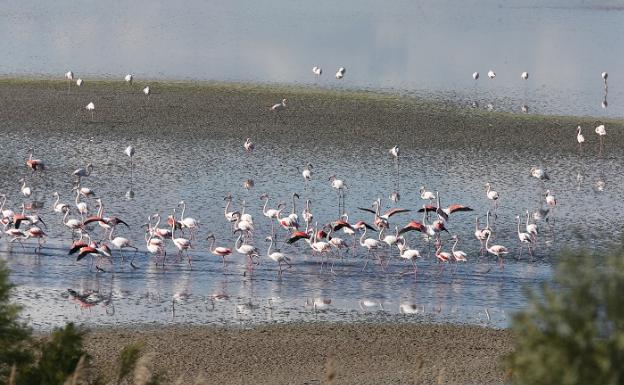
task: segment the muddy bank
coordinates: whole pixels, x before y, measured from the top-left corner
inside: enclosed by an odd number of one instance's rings
[[[327,368],[334,368],[337,384],[405,384],[438,383],[479,384],[504,383],[505,373],[500,360],[512,349],[513,337],[510,331],[468,326],[422,324],[401,325],[359,324],[292,324],[277,326],[260,326],[249,329],[214,327],[170,327],[141,329],[104,329],[90,333],[86,344],[99,372],[109,373],[114,369],[115,361],[111,359],[128,343],[142,341],[145,352],[155,352],[154,365],[172,381],[183,377],[183,383],[190,383],[201,374],[209,384],[320,384],[326,382]]]

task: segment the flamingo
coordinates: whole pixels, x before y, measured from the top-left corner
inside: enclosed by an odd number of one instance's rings
[[[246,179],[243,183],[243,187],[247,190],[249,190],[254,187],[255,184],[253,180],[251,179]]]
[[[234,248],[239,254],[247,256],[249,260],[249,265],[258,264],[253,258],[254,257],[259,258],[259,252],[257,248],[251,245],[243,243],[242,239],[243,233],[240,229],[236,229],[235,233],[240,231],[241,233],[236,241],[235,240]]]
[[[184,251],[187,251],[187,256],[189,265],[192,266],[191,256],[188,254],[188,250],[192,248],[191,241],[185,238],[180,237],[176,239],[175,232],[176,227],[175,225],[176,221],[174,220],[171,226],[172,241],[178,250],[178,260],[183,255]],[[173,213],[173,218],[175,218],[175,214],[176,210],[174,208]]]
[[[488,252],[493,255],[494,255],[500,259],[502,265],[502,257],[504,257],[507,253],[508,255],[508,249],[504,246],[500,245],[496,245],[488,246],[489,245],[489,241],[492,234],[493,233],[489,233],[487,237],[485,247]]]
[[[322,68],[317,66],[315,66],[312,68],[312,72],[315,76],[317,80],[319,79],[322,74]]]
[[[22,183],[21,189],[20,189],[23,196],[27,198],[29,198],[32,194],[32,190],[31,188],[26,186],[26,182],[24,178],[22,178],[18,181]]]
[[[525,71],[526,72],[522,72],[521,77],[521,79],[526,80],[528,80],[529,76],[529,73]]]
[[[135,256],[138,248],[133,245],[128,238],[118,236],[113,238],[113,233],[115,228],[112,228],[109,236],[109,240],[111,244],[113,244],[119,251],[123,262],[124,259],[123,248],[129,248],[135,250]],[[134,268],[138,268],[133,264],[134,259],[129,264]]]
[[[81,87],[84,83],[83,79],[79,78],[76,81],[76,85],[79,87]]]
[[[581,146],[585,141],[585,139],[581,132],[581,127],[580,124],[577,128],[577,141],[579,145],[579,151],[581,151]]]
[[[495,72],[493,70],[489,70],[487,75],[489,75],[487,76],[491,79],[494,79],[496,76]]]
[[[43,239],[48,236],[47,235],[42,229],[36,226],[31,226],[25,233],[25,239],[32,238],[36,238],[38,242],[38,247],[34,250],[37,254],[41,249],[43,245]]]
[[[313,231],[313,236],[309,243],[312,250],[319,253],[321,257],[321,272],[324,264],[323,255],[328,253],[331,251],[332,245],[328,242],[321,240],[326,236],[325,232],[321,230],[322,231]],[[318,228],[318,223],[316,223],[314,228]]]
[[[450,261],[453,257],[450,253],[442,251],[442,246],[440,245],[436,248],[436,252],[435,254],[438,260],[441,262],[445,263],[450,262]]]
[[[365,238],[368,230],[368,226],[363,226],[363,232],[360,238],[360,246],[367,249],[367,255],[365,263],[362,269],[363,272],[367,266],[370,256],[371,252],[375,251],[381,248],[383,245],[382,241],[372,238]],[[380,265],[383,267],[383,264]],[[380,262],[381,264],[381,259]]]
[[[132,74],[127,74],[126,76],[125,74],[124,80],[131,86],[133,81],[133,77],[134,78]]]
[[[200,226],[199,222],[195,219],[191,217],[184,217],[185,212],[186,208],[186,204],[185,201],[180,201],[177,207],[182,206],[182,211],[180,221],[182,224],[183,228],[188,228],[191,234],[191,240],[195,239],[194,238],[194,233]]]
[[[59,203],[60,199],[59,193],[54,191],[53,195],[56,199],[55,204],[54,202],[53,208],[54,212],[59,213],[64,213],[69,210],[70,206],[68,204],[64,203]],[[4,205],[4,201],[2,205],[3,207]],[[3,198],[6,200],[6,197]]]
[[[379,240],[385,243],[389,246],[391,247],[395,245],[396,245],[399,240],[400,239],[399,234],[398,226],[395,226],[395,235],[391,234],[384,236],[383,235],[387,227],[382,227],[382,228],[379,234]]]
[[[530,234],[532,237],[533,242],[537,241],[538,230],[538,226],[535,224],[530,224],[529,221],[529,212],[530,211],[526,210],[526,222],[525,229],[526,227],[526,232]]]
[[[600,125],[595,128],[595,131],[598,136],[599,135],[600,144],[600,148],[602,151],[603,143],[603,137],[606,136],[606,132],[605,125],[603,124]]]
[[[485,252],[484,243],[486,240],[488,235],[491,233],[491,229],[489,227],[489,219],[490,211],[488,211],[486,217],[486,227],[482,229],[480,228],[479,227],[479,216],[476,216],[475,223],[475,233],[474,231],[475,237],[481,243],[480,253]]]
[[[158,237],[161,239],[170,239],[172,238],[172,234],[171,230],[164,228],[159,228],[159,226],[161,219],[160,214],[156,214],[153,216],[157,218],[157,219],[156,223],[152,230],[154,236]],[[152,218],[148,218],[149,221]],[[174,222],[176,221],[171,221]]]
[[[415,259],[421,257],[419,250],[415,249],[411,249],[407,246],[405,238],[400,238],[397,243],[397,247],[400,253],[400,258],[407,260],[412,264],[415,276],[417,273],[417,268]]]
[[[275,112],[279,112],[284,109],[286,108],[286,104],[287,100],[285,97],[280,103],[277,103],[270,107],[270,110]]]
[[[239,211],[228,211],[232,201],[232,197],[233,196],[229,195],[223,199],[227,202],[226,203],[224,211],[224,216],[227,221],[231,223],[232,223],[236,222],[241,215]]]
[[[608,88],[607,81],[608,77],[608,73],[607,72],[603,72],[601,73],[601,77],[603,80],[604,84],[604,88],[606,89]]]
[[[435,211],[439,218],[443,220],[444,222],[448,221],[450,214],[457,212],[474,211],[472,208],[459,204],[452,204],[445,208],[441,208],[440,197],[439,192],[436,192],[437,198],[437,206],[428,205],[418,210],[418,212],[429,211]]]
[[[44,162],[38,159],[33,159],[33,155],[34,151],[31,147],[28,152],[29,154],[28,158],[26,161],[26,166],[30,168],[33,172],[38,171],[42,171],[46,168]]]
[[[227,266],[226,265],[225,257],[231,255],[232,253],[232,249],[224,247],[215,247],[214,245],[216,241],[216,238],[214,234],[210,233],[207,237],[206,240],[211,240],[211,242],[209,246],[209,250],[213,255],[221,257],[223,262],[223,267]]]
[[[306,188],[309,181],[311,180],[312,176],[312,168],[313,168],[312,164],[308,163],[301,173],[303,178],[306,186]]]
[[[429,200],[429,201],[431,205],[432,200],[436,199],[436,197],[434,193],[430,191],[426,191],[425,187],[423,186],[421,186],[420,191],[419,189],[421,199],[425,200]]]
[[[267,257],[277,263],[278,263],[278,274],[281,275],[283,271],[282,268],[282,264],[286,264],[290,268],[291,266],[289,257],[279,251],[271,252],[274,242],[273,237],[269,236],[265,239],[270,242],[269,248],[267,250]]]
[[[68,215],[70,214],[70,210],[69,209],[65,211],[65,214],[63,218],[63,224],[67,227],[72,230],[72,240],[74,237],[74,232],[83,228],[83,224],[79,220],[75,219],[67,219]]]
[[[530,170],[530,175],[533,177],[538,179],[542,181],[546,180],[550,180],[549,176],[544,169],[536,167],[537,166],[532,166]]]
[[[130,158],[131,170],[133,167],[133,158],[135,154],[135,148],[132,146],[130,145],[125,148],[124,153]]]
[[[452,239],[455,241],[451,252],[456,262],[467,262],[467,255],[464,251],[456,250],[456,247],[459,241],[459,237],[457,235],[453,235]]]
[[[310,208],[311,203],[310,199],[306,199],[306,206],[304,210],[302,212],[302,216],[306,225],[306,231],[309,227],[310,222],[311,223],[313,219],[313,215],[311,211],[311,206]]]
[[[346,69],[344,67],[340,67],[336,73],[335,75],[336,79],[340,80],[341,79],[343,78],[346,72]]]
[[[88,208],[87,203],[83,202],[80,201],[80,193],[77,189],[76,192],[75,204],[78,210],[78,211],[81,215],[82,219],[84,219],[84,217],[88,215]]]
[[[148,102],[150,97],[151,91],[151,90],[149,86],[147,86],[143,89],[143,93],[147,96]]]
[[[519,240],[521,244],[519,255],[519,259],[521,257],[524,243],[525,244],[529,244],[528,245],[529,254],[532,255],[532,237],[530,233],[526,232],[521,232],[520,229],[520,216],[516,214],[517,228],[517,232]]]
[[[495,205],[495,210],[497,207],[497,202],[499,198],[499,193],[491,189],[491,186],[489,182],[485,184],[486,190],[486,195],[488,199],[493,201]]]
[[[399,146],[395,145],[390,149],[388,150],[391,156],[398,160],[400,151],[399,148]]]
[[[81,180],[81,178],[90,176],[92,172],[94,167],[92,163],[88,163],[90,164],[87,164],[86,168],[79,168],[75,170],[72,174],[73,176],[77,177],[77,183],[80,184]]]
[[[244,146],[245,150],[249,153],[253,151],[255,147],[254,143],[252,142],[251,138],[247,138],[243,146]]]
[[[475,72],[472,74],[472,78],[475,80],[478,80],[480,76],[479,72]]]
[[[68,81],[68,92],[69,92],[71,87],[71,83],[74,79],[74,74],[71,70],[65,73],[65,77]]]
[[[373,202],[373,207],[375,207],[375,210],[368,209],[364,208],[357,207],[361,210],[370,212],[375,214],[375,225],[379,228],[388,226],[388,222],[391,216],[401,213],[412,211],[408,209],[398,208],[393,208],[388,210],[383,214],[380,213],[381,198],[379,198]]]
[[[94,114],[95,106],[93,102],[91,102],[87,104],[85,108],[86,108],[87,111],[91,112],[91,119],[93,122],[94,116]]]
[[[552,206],[550,207],[556,206],[557,202],[554,196],[554,195],[551,194],[550,190],[546,190],[545,195],[545,200],[548,206]]]
[[[338,191],[339,197],[343,197],[344,195],[344,191],[347,187],[343,180],[339,179],[337,179],[336,175],[331,175],[328,180],[332,183],[331,184],[332,188],[336,189]]]
[[[263,215],[271,220],[274,219],[278,218],[281,212],[285,207],[284,203],[279,203],[277,209],[268,209],[266,208],[269,200],[269,195],[265,193],[260,196],[260,199],[266,201],[264,202],[263,211]],[[275,233],[273,220],[271,221],[272,225],[272,234],[274,234]]]
[[[81,195],[86,198],[94,197],[96,196],[95,192],[91,188],[83,187],[74,187],[75,190],[79,191],[80,195]]]
[[[154,238],[152,234],[146,237],[146,248],[149,252],[155,256],[163,256],[162,262],[164,268],[166,253],[164,242],[161,240],[163,239]]]
[[[2,203],[0,206],[0,210],[2,214],[2,217],[5,218],[11,219],[15,214],[13,210],[11,209],[4,209],[4,207],[6,203],[7,198],[5,194],[1,194],[0,197],[2,197]]]

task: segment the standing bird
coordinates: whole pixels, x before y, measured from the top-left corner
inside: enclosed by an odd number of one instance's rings
[[[488,72],[488,76],[490,79],[494,79],[496,76],[495,72],[493,70],[489,70]]]
[[[581,132],[581,125],[577,126],[577,134],[576,138],[579,145],[579,153],[582,149],[581,146],[585,141],[585,139]]]
[[[41,171],[45,169],[45,165],[44,162],[38,159],[33,159],[33,155],[34,151],[31,147],[29,150],[29,155],[27,160],[26,161],[26,166],[30,168],[33,172],[37,171]]]
[[[603,80],[605,89],[609,88],[608,87],[607,82],[608,77],[608,73],[607,72],[603,72],[602,71],[601,76]]]
[[[124,79],[131,87],[133,80],[133,75],[131,74],[127,74],[124,78]]]
[[[554,195],[551,194],[550,190],[546,190],[545,195],[545,200],[548,206],[556,206],[557,202],[554,196]]]
[[[223,262],[223,267],[227,266],[226,265],[225,257],[230,255],[232,254],[232,250],[231,248],[223,247],[214,247],[215,241],[216,243],[216,238],[214,234],[213,235],[212,233],[207,236],[207,240],[211,239],[211,242],[209,246],[209,251],[214,255],[221,257]]]
[[[491,254],[496,256],[501,259],[500,260],[502,265],[502,257],[504,257],[507,253],[508,255],[508,249],[504,246],[500,245],[496,245],[488,246],[491,235],[491,233],[487,236],[485,247],[487,251]]]
[[[70,91],[71,83],[74,79],[74,74],[70,69],[65,75],[65,77],[68,81],[68,92]]]
[[[312,72],[315,76],[317,80],[319,79],[322,73],[322,68],[317,66],[315,66],[312,68]]]
[[[81,182],[81,178],[90,176],[93,170],[93,166],[90,162],[89,164],[87,164],[86,168],[79,168],[75,170],[72,174],[73,176],[77,177],[77,183],[79,186]]]
[[[255,146],[251,139],[252,138],[247,138],[244,144],[244,149],[245,147],[246,152],[250,153],[251,152],[254,150]]]
[[[31,188],[26,186],[26,182],[24,178],[22,178],[18,181],[22,183],[21,189],[21,193],[22,193],[24,197],[29,198],[32,194],[32,190]]]
[[[497,207],[497,202],[499,198],[499,195],[497,191],[491,190],[491,187],[489,182],[485,184],[486,190],[486,195],[488,199],[493,201],[495,205],[495,210]]]
[[[456,262],[467,262],[467,255],[464,251],[456,250],[456,247],[459,241],[459,237],[457,235],[453,235],[452,239],[455,241],[451,252]]]
[[[130,145],[125,148],[124,153],[130,158],[131,174],[131,181],[133,177],[133,158],[135,154],[135,148],[132,146]]]
[[[395,145],[393,148],[389,149],[389,152],[397,161],[399,157],[399,146]]]
[[[527,72],[522,72],[521,77],[521,79],[526,80],[529,78],[529,73]]]
[[[530,234],[534,243],[537,241],[537,236],[539,232],[538,227],[535,223],[531,224],[529,222],[529,215],[530,215],[528,210],[526,210],[526,225],[525,223],[526,232]]]
[[[80,87],[84,84],[84,81],[80,78],[76,80],[76,84],[79,88]]]
[[[595,131],[598,136],[599,134],[600,144],[600,152],[602,152],[603,144],[603,137],[606,136],[606,132],[605,125],[603,124],[600,125],[595,128]]]
[[[472,78],[475,80],[478,80],[480,76],[479,72],[475,72],[472,74]]]
[[[90,102],[86,107],[85,106],[86,110],[91,112],[91,118],[92,122],[94,118],[94,114],[95,106],[93,102]]]
[[[519,258],[520,258],[522,254],[524,244],[527,244],[529,253],[532,257],[532,244],[533,240],[531,235],[527,232],[521,232],[520,229],[520,216],[516,214],[517,226],[517,232],[519,240],[521,244],[520,250],[518,259]]]
[[[436,199],[436,197],[434,193],[430,191],[426,191],[425,187],[423,186],[421,186],[420,190],[419,190],[421,198],[421,199],[425,200],[429,200],[430,204],[432,203],[432,200]]]
[[[283,271],[282,266],[284,263],[290,267],[291,266],[289,262],[290,258],[284,254],[278,251],[271,252],[274,242],[273,237],[269,236],[265,239],[270,242],[269,248],[267,250],[267,257],[277,263],[278,263],[278,274],[281,275]]]
[[[337,72],[335,76],[337,80],[338,79],[339,80],[343,78],[346,72],[346,69],[344,67],[340,67]]]
[[[151,90],[149,86],[147,86],[143,89],[143,93],[147,96],[149,102],[149,100],[151,92]]]

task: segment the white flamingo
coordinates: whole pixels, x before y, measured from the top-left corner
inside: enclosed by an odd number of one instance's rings
[[[274,242],[273,237],[269,236],[265,239],[270,242],[269,248],[267,250],[267,257],[278,264],[278,274],[281,275],[283,271],[282,264],[285,264],[291,267],[290,258],[284,254],[278,251],[271,252]]]
[[[517,233],[521,246],[519,254],[519,258],[521,257],[523,249],[524,244],[527,244],[529,253],[532,257],[532,237],[530,233],[526,232],[521,232],[520,229],[520,216],[516,214],[517,226]]]

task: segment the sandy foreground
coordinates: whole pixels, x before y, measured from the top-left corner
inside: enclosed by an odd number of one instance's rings
[[[200,376],[206,384],[326,384],[327,373],[335,372],[335,384],[415,384],[426,383],[479,384],[504,383],[505,373],[501,360],[512,350],[513,338],[511,331],[469,326],[421,324],[386,325],[374,324],[293,324],[285,325],[258,326],[250,329],[219,327],[180,326],[144,329],[106,329],[93,331],[87,337],[86,346],[93,358],[96,373],[114,373],[116,362],[112,360],[126,344],[141,341],[145,353],[154,352],[153,363],[155,368],[162,371],[171,382],[192,383]]]

